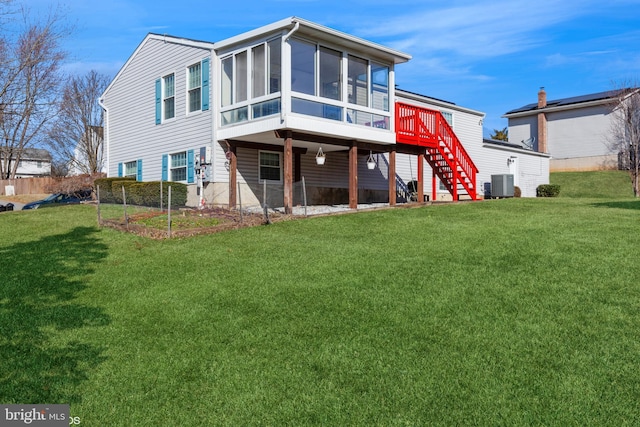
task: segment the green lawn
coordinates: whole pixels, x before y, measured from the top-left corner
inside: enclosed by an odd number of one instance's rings
[[[71,414],[88,426],[299,426],[303,425],[360,426],[484,425],[617,426],[640,424],[640,266],[640,202],[628,197],[582,199],[565,197],[552,199],[510,199],[390,210],[299,220],[187,239],[156,241],[97,227],[94,206],[77,206],[0,214],[0,403],[71,403]]]

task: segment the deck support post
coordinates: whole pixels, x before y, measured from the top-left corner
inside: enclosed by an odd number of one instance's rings
[[[349,150],[349,209],[357,209],[358,201],[358,164],[357,160],[358,150],[357,142],[353,141]]]
[[[397,197],[396,192],[396,149],[394,146],[389,153],[388,178],[389,204],[391,206],[395,206]]]
[[[286,214],[291,214],[293,206],[293,163],[292,140],[292,132],[289,130],[285,132],[284,145],[284,157],[283,161],[284,177],[284,208]]]

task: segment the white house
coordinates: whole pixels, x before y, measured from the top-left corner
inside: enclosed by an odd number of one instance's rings
[[[233,207],[266,201],[271,206],[283,206],[288,212],[305,197],[308,204],[348,203],[354,209],[358,203],[385,202],[392,204],[407,199],[410,181],[416,180],[419,197],[479,198],[484,195],[483,182],[479,182],[474,153],[483,152],[481,113],[396,88],[395,67],[411,59],[410,55],[296,17],[292,17],[216,43],[152,34],[147,35],[102,95],[101,104],[105,110],[105,144],[109,176],[130,176],[142,181],[167,180],[191,184],[189,204],[226,205]]]
[[[618,167],[618,154],[610,151],[608,137],[611,131],[612,104],[618,94],[615,90],[547,101],[546,91],[542,87],[538,94],[538,101],[510,111],[504,115],[508,120],[509,140],[515,143],[529,141],[536,151],[548,153],[551,157],[550,171],[560,171],[614,169]]]
[[[17,167],[15,177],[19,178],[42,177],[51,175],[51,168],[52,158],[50,153],[46,149],[31,148],[27,148],[23,150]],[[12,165],[15,159],[12,155],[10,161]]]

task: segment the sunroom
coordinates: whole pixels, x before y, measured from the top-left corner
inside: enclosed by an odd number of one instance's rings
[[[254,144],[255,148],[283,153],[284,208],[289,209],[292,202],[287,188],[300,173],[299,156],[292,156],[293,151],[311,156],[318,152],[342,152],[349,169],[349,204],[357,203],[357,180],[357,166],[358,152],[387,151],[387,147],[396,143],[394,124],[394,65],[410,60],[408,55],[314,23],[293,17],[215,44],[218,58],[219,101],[216,106],[216,138],[227,151],[227,156],[230,160],[230,183],[234,177],[237,147],[247,148]],[[235,188],[230,187],[229,202],[235,204]]]

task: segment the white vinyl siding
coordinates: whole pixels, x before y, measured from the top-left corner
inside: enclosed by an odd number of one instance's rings
[[[210,57],[212,51],[204,48],[175,43],[149,35],[103,97],[105,104],[109,108],[108,133],[110,142],[109,149],[109,176],[117,176],[117,165],[139,157],[143,159],[145,180],[159,180],[162,176],[162,154],[173,153],[204,146],[212,141],[212,114],[187,114],[187,67]],[[153,82],[159,80],[160,109],[162,114],[163,77],[174,74],[174,118],[156,126],[153,108],[155,94]],[[176,73],[170,70],[185,70]]]

